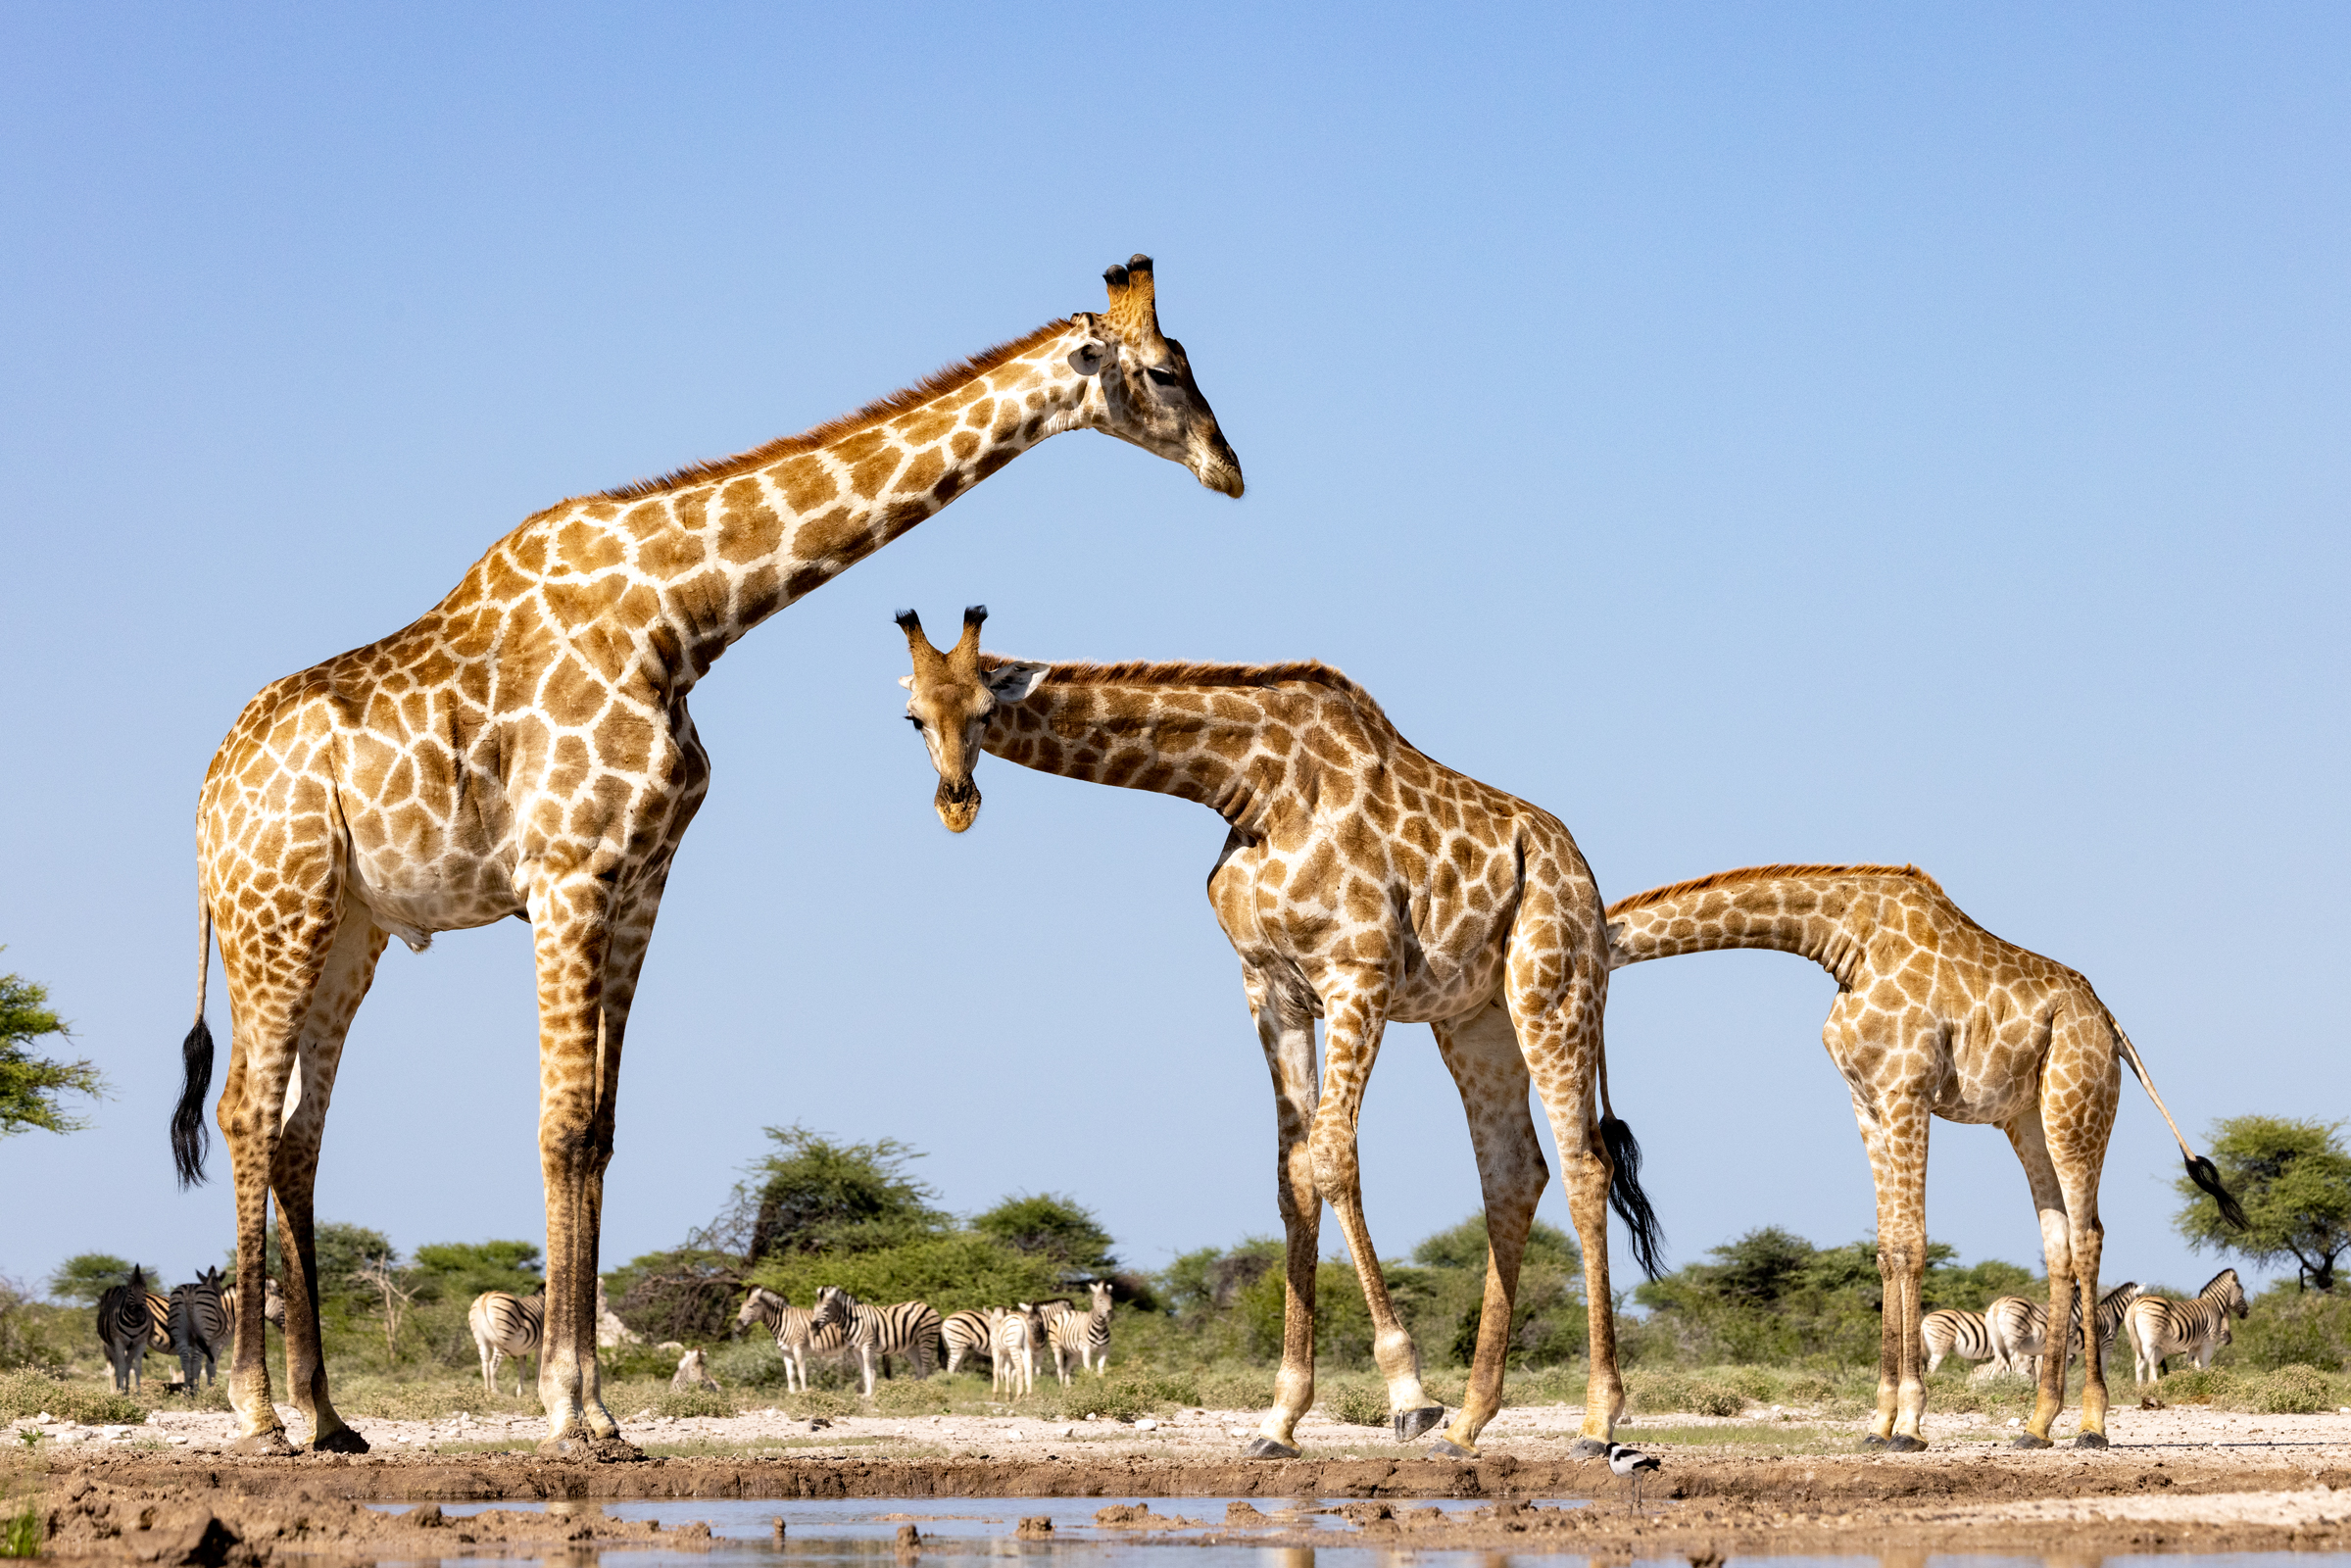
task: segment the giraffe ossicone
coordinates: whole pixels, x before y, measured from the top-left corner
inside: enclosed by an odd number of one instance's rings
[[[171,1141],[182,1183],[201,1180],[214,1049],[203,999],[209,946],[218,935],[235,1027],[217,1118],[232,1154],[238,1232],[238,1345],[228,1385],[244,1451],[288,1452],[263,1355],[264,1234],[273,1194],[283,1239],[288,1381],[316,1450],[363,1451],[367,1446],[333,1409],[319,1341],[312,1198],[322,1131],[346,1034],[390,935],[420,950],[434,934],[518,915],[532,924],[541,1032],[540,1150],[548,1218],[546,1327],[539,1381],[553,1449],[630,1451],[599,1394],[594,1295],[604,1177],[612,1155],[625,1024],[673,854],[708,788],[710,765],[688,711],[688,693],[726,648],[760,622],[921,522],[1034,445],[1065,430],[1097,429],[1186,466],[1207,489],[1240,498],[1243,473],[1179,343],[1159,330],[1152,262],[1141,255],[1104,272],[1108,309],[1055,320],[803,435],[557,505],[530,517],[492,546],[440,604],[404,630],[271,683],[250,702],[212,760],[198,802],[200,982]]]
[[[1925,1191],[1930,1117],[2001,1127],[2022,1162],[2039,1217],[2050,1290],[2034,1412],[2017,1446],[2043,1446],[2063,1402],[2071,1325],[2097,1320],[2102,1236],[2097,1193],[2124,1064],[2139,1079],[2178,1140],[2191,1176],[2240,1224],[2242,1213],[2171,1118],[2134,1048],[2082,974],[1993,935],[1971,920],[1928,874],[1911,865],[1773,864],[1727,871],[1636,894],[1607,908],[1611,965],[1731,948],[1773,949],[1817,961],[1839,986],[1822,1038],[1846,1084],[1876,1183],[1883,1299],[1880,1402],[1865,1444],[1900,1452],[1924,1447],[1925,1358],[1920,1293],[1926,1264]],[[2108,1402],[2099,1334],[2087,1335],[2079,1446],[2102,1447]]]
[[[949,651],[933,648],[911,611],[899,615],[912,662],[907,705],[940,778],[933,806],[950,830],[967,829],[979,805],[972,769],[983,753],[1062,776],[1168,794],[1209,806],[1230,828],[1207,888],[1217,917],[1237,953],[1277,1104],[1277,1192],[1286,1235],[1284,1349],[1275,1401],[1246,1452],[1265,1458],[1296,1455],[1295,1427],[1313,1399],[1313,1316],[1321,1202],[1333,1204],[1366,1298],[1397,1440],[1420,1437],[1444,1417],[1421,1386],[1418,1351],[1392,1303],[1363,1215],[1355,1132],[1365,1087],[1388,1022],[1429,1021],[1469,1118],[1491,1242],[1477,1348],[1463,1406],[1433,1451],[1467,1457],[1498,1407],[1522,1251],[1548,1174],[1529,1110],[1529,1086],[1541,1094],[1563,1161],[1573,1222],[1583,1246],[1592,1354],[1581,1451],[1602,1452],[1623,1405],[1609,1286],[1606,1216],[1612,1200],[1639,1226],[1648,1212],[1628,1159],[1612,1158],[1608,1125],[1629,1156],[1632,1139],[1606,1112],[1602,1021],[1609,959],[1598,892],[1571,834],[1552,814],[1435,762],[1409,745],[1361,687],[1324,664],[1042,663],[981,653],[982,607],[973,607]],[[1315,1056],[1316,1018],[1326,1021],[1321,1072]]]

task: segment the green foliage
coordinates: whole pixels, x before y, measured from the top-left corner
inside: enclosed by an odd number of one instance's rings
[[[21,1284],[0,1275],[0,1369],[55,1366],[71,1357],[64,1342],[71,1339],[77,1325],[86,1333],[90,1320],[86,1308],[58,1306],[34,1300]]]
[[[1359,1378],[1335,1378],[1322,1381],[1318,1389],[1317,1406],[1332,1420],[1350,1425],[1375,1428],[1388,1427],[1391,1417],[1390,1401],[1384,1382]]]
[[[34,1370],[0,1371],[0,1422],[12,1421],[46,1411],[60,1418],[89,1425],[144,1423],[147,1408],[132,1396],[113,1393],[110,1386],[93,1383],[69,1383]]]
[[[411,1271],[416,1280],[420,1299],[471,1301],[485,1291],[496,1290],[526,1296],[541,1288],[543,1269],[538,1242],[515,1240],[476,1243],[428,1244],[416,1249]]]
[[[29,1558],[39,1555],[43,1540],[43,1529],[37,1498],[27,1498],[23,1505],[0,1518],[0,1558]]]
[[[2189,1368],[2163,1378],[2157,1388],[2158,1396],[2171,1404],[2202,1403],[2221,1408],[2269,1413],[2314,1413],[2351,1404],[2351,1378],[2306,1365],[2291,1364],[2266,1371],[2250,1372],[2217,1365],[2208,1369]]]
[[[43,986],[12,973],[0,976],[0,1139],[34,1127],[61,1134],[86,1128],[87,1120],[67,1114],[59,1106],[60,1097],[70,1092],[102,1099],[106,1093],[103,1079],[90,1060],[68,1061],[33,1054],[33,1046],[49,1037],[71,1039],[70,1027],[47,1004],[47,992]]]
[[[1880,1352],[1882,1289],[1875,1243],[1863,1241],[1824,1250],[1778,1227],[1765,1227],[1711,1250],[1710,1258],[1636,1288],[1635,1298],[1652,1316],[1625,1333],[1627,1362],[1819,1364],[1833,1366],[1875,1365]],[[1929,1242],[1921,1296],[1926,1310],[1947,1305],[1979,1309],[1994,1296],[2030,1289],[2033,1277],[2015,1265],[1992,1260],[1964,1269],[1954,1266],[1952,1248]]]
[[[2217,1202],[2182,1174],[2174,1185],[2184,1200],[2175,1219],[2178,1230],[2195,1247],[2232,1253],[2259,1265],[2295,1260],[2301,1282],[2326,1293],[2334,1290],[2337,1262],[2351,1247],[2351,1159],[2337,1136],[2343,1124],[2251,1115],[2218,1121],[2209,1153],[2226,1186],[2238,1198],[2250,1225],[2237,1232],[2223,1221]]]
[[[106,1290],[125,1283],[134,1267],[133,1263],[112,1254],[91,1252],[74,1255],[59,1265],[48,1281],[49,1294],[53,1299],[93,1307]],[[146,1276],[152,1284],[158,1278],[154,1270]]]
[[[1127,1421],[1181,1406],[1198,1406],[1201,1394],[1195,1380],[1180,1374],[1151,1372],[1126,1365],[1103,1377],[1078,1376],[1065,1390],[1042,1384],[1037,1392],[1051,1413],[1060,1419],[1076,1420],[1091,1416]]]
[[[1482,1276],[1487,1266],[1489,1246],[1486,1217],[1482,1209],[1452,1228],[1434,1234],[1417,1245],[1410,1256],[1414,1262],[1425,1267],[1474,1270]],[[1568,1272],[1580,1272],[1583,1266],[1580,1250],[1573,1237],[1556,1227],[1537,1219],[1532,1226],[1522,1261],[1526,1265],[1546,1266]]]
[[[1059,1266],[1049,1258],[1019,1250],[995,1238],[966,1230],[919,1238],[887,1248],[827,1253],[790,1252],[768,1258],[748,1272],[749,1283],[760,1285],[803,1306],[812,1305],[818,1286],[839,1286],[862,1301],[883,1305],[912,1298],[926,1301],[944,1315],[958,1309],[1045,1298],[1058,1293]]]
[[[2298,1363],[2332,1371],[2351,1371],[2351,1293],[2307,1291],[2292,1282],[2278,1281],[2250,1302],[2249,1318],[2232,1326],[2233,1344],[2221,1353],[2232,1365],[2271,1371]]]
[[[736,1413],[736,1401],[725,1393],[703,1388],[687,1388],[665,1390],[655,1403],[656,1414],[677,1418],[698,1417],[726,1417]]]
[[[1019,1251],[1053,1260],[1065,1269],[1104,1276],[1117,1266],[1110,1250],[1111,1239],[1091,1211],[1065,1196],[1052,1194],[1010,1196],[973,1218],[971,1228]]]
[[[737,1187],[730,1210],[713,1229],[716,1244],[752,1264],[792,1253],[857,1251],[892,1247],[947,1230],[953,1218],[935,1204],[936,1190],[907,1176],[903,1168],[920,1152],[888,1137],[865,1144],[840,1144],[796,1125],[765,1130],[778,1149],[747,1169],[748,1180]]]

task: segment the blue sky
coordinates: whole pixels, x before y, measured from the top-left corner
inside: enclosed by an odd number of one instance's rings
[[[1100,269],[1141,249],[1249,479],[1238,506],[1133,449],[1090,435],[1057,439],[738,646],[693,699],[718,779],[676,867],[632,1026],[605,1241],[608,1260],[666,1245],[709,1217],[770,1123],[907,1141],[954,1206],[1057,1189],[1097,1207],[1136,1263],[1275,1228],[1271,1103],[1231,957],[1200,893],[1223,827],[1200,808],[992,766],[978,828],[951,839],[929,810],[933,774],[900,713],[898,609],[991,605],[990,645],[1031,658],[1326,658],[1364,682],[1430,755],[1561,814],[1610,895],[1763,859],[1917,860],[1985,926],[2088,973],[2191,1128],[2241,1111],[2351,1116],[2341,1013],[2351,222],[2351,19],[2319,6],[1021,9],[92,6],[0,6],[0,440],[5,732],[0,767],[0,967],[42,979],[118,1090],[87,1134],[0,1143],[0,1269],[30,1281],[86,1249],[188,1271],[232,1239],[226,1183],[175,1194],[164,1136],[194,982],[193,798],[212,749],[262,683],[414,619],[501,533],[547,502],[797,430],[1101,296]],[[1871,1231],[1872,1194],[1844,1091],[1817,1043],[1832,982],[1792,957],[1742,953],[1620,973],[1608,1019],[1614,1102],[1642,1136],[1676,1261],[1766,1222],[1835,1244]],[[354,1032],[329,1128],[318,1210],[416,1243],[540,1232],[528,933],[512,923],[389,955]],[[1396,1252],[1477,1202],[1460,1112],[1424,1027],[1392,1030],[1362,1121],[1369,1222]],[[2210,1272],[2169,1230],[2176,1156],[2145,1100],[2128,1087],[2104,1183],[2108,1276],[2193,1285]],[[1929,1228],[1967,1255],[2035,1260],[2037,1231],[2000,1134],[1935,1125]]]

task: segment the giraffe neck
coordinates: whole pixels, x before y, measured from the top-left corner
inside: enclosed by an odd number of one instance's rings
[[[1098,679],[1093,666],[1055,664],[1023,702],[1001,707],[991,715],[981,743],[987,753],[1037,770],[1091,782],[1151,791],[1204,804],[1245,832],[1256,832],[1278,786],[1295,780],[1297,768],[1310,760],[1291,734],[1299,695],[1272,686],[1169,684]]]
[[[1068,358],[1090,335],[1075,321],[1059,321],[838,422],[705,468],[563,504],[534,518],[506,540],[476,568],[494,597],[515,577],[536,583],[562,628],[576,635],[611,627],[615,607],[628,624],[645,626],[644,640],[674,689],[691,685],[727,647],[768,617],[915,526],[1034,445],[1062,431],[1101,425],[1104,412],[1099,378],[1080,375]],[[630,615],[627,604],[648,588],[656,601],[648,612]]]
[[[1888,873],[1838,868],[1806,874],[1704,879],[1698,884],[1625,900],[1607,913],[1612,967],[1691,953],[1733,949],[1767,949],[1794,954],[1818,963],[1842,985],[1851,984],[1865,955],[1867,913]]]

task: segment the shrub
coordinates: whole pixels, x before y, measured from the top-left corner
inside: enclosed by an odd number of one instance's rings
[[[1317,1407],[1333,1420],[1355,1426],[1384,1427],[1389,1424],[1391,1415],[1390,1400],[1384,1384],[1352,1379],[1328,1381],[1317,1400]]]
[[[2250,1317],[2232,1327],[2233,1343],[2225,1353],[2232,1365],[2262,1369],[2281,1368],[2299,1363],[2327,1371],[2351,1371],[2351,1292],[2331,1294],[2300,1290],[2291,1281],[2280,1281],[2250,1302]]]
[[[1690,1407],[1694,1413],[1716,1417],[1733,1417],[1739,1415],[1747,1402],[1738,1391],[1712,1381],[1701,1381],[1693,1386],[1690,1398]]]
[[[954,1401],[954,1391],[947,1379],[935,1377],[926,1379],[900,1378],[878,1384],[871,1407],[876,1415],[910,1416],[948,1413]]]
[[[857,1414],[861,1402],[855,1396],[827,1390],[817,1389],[787,1396],[780,1405],[787,1413],[800,1418],[825,1417],[831,1418]]]
[[[656,1414],[671,1417],[724,1417],[736,1414],[735,1401],[726,1393],[704,1388],[665,1390],[655,1403]]]
[[[1271,1371],[1235,1369],[1201,1373],[1196,1382],[1201,1405],[1220,1410],[1262,1410],[1272,1406],[1277,1390],[1275,1376]]]
[[[1181,1376],[1153,1374],[1124,1367],[1104,1378],[1079,1377],[1066,1389],[1039,1390],[1061,1419],[1082,1419],[1089,1414],[1126,1421],[1179,1405],[1199,1405],[1200,1394],[1196,1384]]]
[[[2263,1413],[2314,1413],[2334,1409],[2338,1402],[2337,1382],[2312,1366],[2296,1364],[2274,1369],[2248,1382],[2247,1392],[2252,1408]]]
[[[2235,1375],[2224,1368],[2189,1368],[2161,1379],[2158,1387],[2160,1397],[2171,1403],[2192,1403],[2221,1404],[2236,1402],[2241,1395],[2241,1387]]]
[[[132,1397],[112,1392],[111,1386],[68,1383],[34,1370],[0,1371],[0,1421],[14,1420],[48,1412],[57,1417],[86,1425],[138,1424],[146,1420],[147,1408]]]

